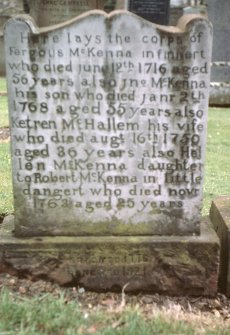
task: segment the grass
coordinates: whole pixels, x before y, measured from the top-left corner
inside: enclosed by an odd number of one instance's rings
[[[205,175],[204,195],[204,199],[203,214],[207,215],[209,209],[211,200],[215,197],[219,195],[230,195],[230,170],[229,166],[230,162],[230,109],[224,109],[210,108],[209,113],[207,144],[206,154]]]
[[[1,94],[6,93],[6,83],[5,79],[0,77],[0,127],[7,127],[9,123],[8,116],[8,111],[7,96]]]
[[[138,305],[132,306],[115,307],[107,311],[101,308],[91,310],[86,308],[83,309],[77,300],[68,301],[63,293],[54,299],[51,294],[30,298],[15,295],[6,290],[0,291],[0,335],[7,335],[72,335],[81,334],[85,335],[89,334],[102,335],[184,335],[202,334],[211,335],[225,335],[229,334],[227,326],[217,321],[217,325],[213,331],[213,321],[205,319],[207,326],[205,331],[198,322],[197,316],[192,320],[186,321],[184,312],[175,305],[164,311],[154,307],[152,311],[144,315]]]
[[[0,216],[1,218],[1,214],[5,214],[13,212],[13,199],[12,192],[11,173],[10,154],[9,143],[1,143],[0,141]]]
[[[6,92],[7,90],[6,85],[6,81],[4,77],[0,77],[0,92]]]

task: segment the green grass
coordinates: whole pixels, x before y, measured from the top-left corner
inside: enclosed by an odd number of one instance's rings
[[[13,201],[12,192],[11,173],[10,154],[9,143],[1,143],[0,141],[0,216],[1,218],[1,214],[5,214],[10,213],[13,211]]]
[[[8,116],[8,111],[7,96],[3,96],[2,93],[6,93],[6,82],[4,78],[0,77],[0,127],[7,127],[9,123]]]
[[[6,92],[7,88],[6,90],[6,81],[4,77],[0,77],[0,92]]]
[[[0,94],[0,127],[7,127],[9,125],[8,112],[7,96],[1,96]]]
[[[64,294],[54,298],[49,294],[38,297],[29,298],[16,296],[3,289],[0,293],[0,335],[7,335],[74,335],[81,334],[85,335],[89,334],[102,335],[185,335],[201,334],[198,327],[194,322],[187,322],[182,315],[182,320],[172,319],[172,315],[153,312],[147,317],[142,312],[140,308],[136,306],[123,307],[119,312],[115,309],[109,312],[101,309],[91,310],[81,307],[77,300],[66,301]],[[219,322],[218,327],[213,331],[208,329],[204,334],[215,335],[219,334],[224,335],[229,333],[227,328]]]
[[[219,195],[230,195],[230,109],[224,109],[210,108],[209,113],[207,143],[206,155],[205,174],[204,199],[203,214],[208,214],[209,209],[211,200],[215,197]]]

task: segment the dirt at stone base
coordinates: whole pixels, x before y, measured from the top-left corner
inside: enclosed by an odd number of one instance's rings
[[[5,127],[7,128],[0,128],[0,141],[4,141],[9,139],[10,137],[10,132],[9,128]]]
[[[175,318],[176,313],[192,320],[198,316],[206,319],[205,323],[214,323],[218,320],[219,323],[223,322],[230,327],[230,299],[225,296],[226,295],[218,294],[215,298],[199,297],[172,297],[155,294],[143,294],[131,295],[125,294],[125,290],[120,293],[110,293],[112,292],[102,293],[90,292],[81,287],[61,287],[57,284],[41,280],[33,282],[28,278],[20,278],[3,273],[0,273],[0,289],[7,288],[14,296],[23,298],[38,297],[46,294],[50,294],[55,298],[64,294],[67,303],[70,301],[77,301],[83,309],[92,310],[118,310],[122,306],[131,307],[138,306],[139,310],[148,318],[148,315],[152,315],[154,307],[162,311],[171,311]]]

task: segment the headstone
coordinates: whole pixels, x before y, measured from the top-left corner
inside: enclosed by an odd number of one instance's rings
[[[126,0],[127,2],[127,9],[133,13],[151,22],[152,22],[163,25],[167,25],[169,21],[169,7],[170,5],[169,0]]]
[[[6,16],[23,13],[24,11],[23,4],[23,0],[5,0],[0,2],[0,17],[2,16]]]
[[[4,25],[6,22],[10,17],[11,16],[0,16],[0,76],[5,76],[5,59],[4,46],[4,42],[3,29]]]
[[[30,10],[30,14],[35,20],[38,26],[41,27],[57,24],[66,21],[87,11],[97,9],[103,9],[104,4],[105,0],[84,0],[80,1],[72,0],[63,1],[59,0],[55,1],[39,0],[32,0],[29,4]]]
[[[213,25],[213,43],[212,60],[211,79],[210,102],[211,105],[230,106],[230,56],[230,48],[229,37],[230,31],[229,27],[230,17],[230,2],[227,0],[221,0],[217,2],[214,0],[208,0],[208,12],[209,18]]]
[[[9,18],[10,17],[15,14],[19,14],[23,13],[23,1],[21,0],[7,0],[3,1],[0,1],[0,76],[5,76],[5,62],[4,47],[3,28],[3,27],[5,23]]]
[[[21,273],[25,272],[33,278],[46,277],[62,284],[73,283],[94,289],[115,290],[129,284],[128,291],[144,290],[174,294],[215,294],[217,287],[218,259],[218,239],[208,222],[201,221],[201,214],[209,83],[209,67],[211,56],[211,28],[209,22],[201,16],[184,16],[177,27],[159,27],[129,12],[115,12],[111,14],[95,11],[52,28],[38,29],[28,17],[16,18],[8,21],[5,30],[9,106],[10,116],[15,219],[4,222],[0,246],[0,267],[2,263]]]
[[[169,21],[169,25],[176,25],[179,19],[183,14],[183,9],[186,5],[184,0],[171,0],[170,3],[170,12]]]
[[[34,27],[23,22],[11,21],[6,30],[6,44],[10,110],[11,118],[16,231],[17,235],[111,235],[154,235],[184,235],[199,234],[200,216],[201,211],[207,113],[211,41],[209,35],[209,25],[204,21],[200,24],[195,22],[187,34],[158,28],[132,15],[114,15],[109,19],[98,13],[46,33],[30,34]]]

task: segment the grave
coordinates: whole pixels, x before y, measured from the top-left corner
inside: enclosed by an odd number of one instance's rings
[[[5,63],[4,46],[3,27],[5,23],[11,16],[16,14],[23,13],[23,2],[20,0],[9,0],[5,1],[1,1],[0,4],[0,76],[5,76]]]
[[[27,274],[32,278],[47,278],[62,284],[72,284],[98,290],[118,290],[128,283],[127,291],[139,290],[172,294],[215,295],[217,290],[219,251],[219,241],[208,219],[201,219],[210,67],[211,53],[211,26],[207,19],[199,15],[189,15],[182,17],[177,27],[157,26],[129,12],[119,11],[108,14],[101,11],[92,11],[51,28],[39,29],[27,15],[9,20],[5,28],[5,42],[11,134],[11,147],[15,216],[4,220],[1,239],[1,265],[8,271]]]
[[[208,0],[208,12],[209,18],[213,25],[213,45],[211,75],[210,101],[210,105],[219,106],[230,106],[230,52],[229,35],[230,31],[229,27],[230,15],[230,4],[228,0],[221,0],[217,2],[213,0]]]
[[[60,23],[77,16],[87,11],[97,9],[103,9],[104,0],[89,0],[75,1],[77,0],[71,1],[57,1],[37,0],[33,0],[28,4],[29,10],[30,15],[34,18],[38,26],[41,27],[52,25]]]
[[[184,0],[171,0],[170,3],[170,10],[169,21],[169,25],[171,25],[175,26],[177,23],[179,19],[183,14],[183,9],[186,5]]]
[[[151,22],[153,22],[157,24],[167,25],[169,22],[169,15],[170,1],[168,0],[126,0],[127,4],[127,10],[128,10],[145,19]]]
[[[0,16],[0,76],[5,76],[5,61],[4,44],[3,27],[5,23],[10,17],[11,16]]]

